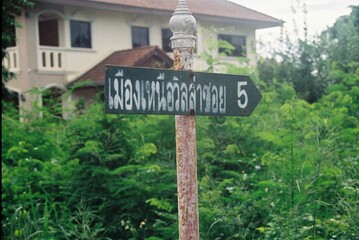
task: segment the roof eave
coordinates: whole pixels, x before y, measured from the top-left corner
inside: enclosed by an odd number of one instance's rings
[[[137,13],[149,15],[153,15],[164,16],[169,18],[173,15],[173,11],[171,11],[156,9],[136,7],[124,5],[107,3],[102,3],[90,1],[78,0],[35,0],[41,2],[57,4],[63,4],[71,6],[83,7],[114,11],[123,11],[131,13]],[[259,29],[282,26],[283,25],[283,21],[274,18],[270,21],[266,21],[253,19],[229,18],[225,17],[193,13],[194,17],[204,20],[211,21],[236,24],[242,23],[246,23],[254,26]]]
[[[97,9],[113,11],[120,11],[132,13],[140,13],[144,14],[153,15],[171,16],[173,12],[158,9],[144,8],[132,6],[118,4],[108,3],[79,0],[36,0],[34,1],[61,5],[65,5],[77,7],[83,7]]]
[[[259,29],[269,28],[274,27],[279,27],[283,25],[284,21],[272,18],[274,19],[271,21],[267,21],[252,19],[231,18],[226,17],[214,16],[198,14],[192,14],[194,15],[196,19],[200,20],[213,22],[220,23],[227,23],[235,25],[244,24],[253,26],[256,30]]]
[[[167,54],[163,54],[157,46],[154,49],[141,59],[138,60],[135,64],[135,66],[140,66],[146,62],[152,57],[155,56],[162,60],[166,65],[167,67],[171,67],[173,65],[173,61]]]

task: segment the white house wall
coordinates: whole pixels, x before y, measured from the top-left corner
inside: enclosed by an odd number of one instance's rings
[[[16,18],[23,27],[17,29],[19,60],[19,70],[16,79],[10,81],[7,86],[18,90],[26,95],[29,90],[33,88],[43,88],[51,84],[56,84],[60,86],[64,86],[69,82],[75,79],[98,63],[114,51],[128,49],[132,49],[131,26],[149,27],[149,44],[158,46],[162,49],[162,28],[168,28],[168,24],[171,14],[160,16],[151,15],[151,11],[147,14],[139,14],[114,11],[109,11],[51,4],[37,3],[34,8],[26,10],[21,16]],[[217,40],[217,33],[246,36],[247,57],[250,64],[254,65],[256,61],[252,48],[255,44],[255,27],[248,25],[228,24],[209,21],[196,16],[198,22],[197,41],[197,52],[195,57],[194,70],[203,70],[208,68],[204,60],[200,58],[201,53],[207,49],[207,41],[211,38]],[[41,67],[39,63],[41,59],[39,42],[38,15],[45,11],[52,11],[59,15],[61,19],[59,26],[59,38],[60,45],[59,50],[63,55],[62,68],[57,71],[45,71]],[[70,23],[71,20],[87,21],[91,23],[91,40],[92,48],[71,48]],[[218,57],[218,49],[213,49],[212,54],[222,60],[237,64],[239,64],[238,58],[230,57]],[[27,108],[31,101],[26,101],[26,103],[19,103]],[[26,99],[31,99],[31,96],[25,96]]]
[[[239,26],[237,25],[229,25],[220,24],[212,22],[201,22],[198,32],[197,36],[198,40],[198,53],[196,57],[196,65],[195,65],[198,70],[203,70],[208,68],[204,60],[200,58],[201,53],[205,51],[209,51],[211,42],[216,42],[218,38],[218,34],[224,34],[242,36],[246,37],[246,60],[248,60],[248,64],[252,66],[256,65],[255,40],[255,30],[253,26],[243,24]],[[230,63],[239,66],[244,65],[240,62],[242,58],[234,57],[227,57],[219,56],[218,48],[212,48],[211,52],[213,57],[216,58],[222,62]]]
[[[147,27],[149,30],[149,41],[150,45],[156,45],[162,47],[162,37],[161,28],[168,28],[168,19],[149,15],[140,15],[121,12],[102,11],[87,9],[78,10],[74,8],[67,7],[65,11],[65,16],[69,19],[66,21],[74,20],[91,21],[92,49],[75,49],[70,47],[70,36],[68,40],[66,53],[67,73],[68,71],[67,80],[70,81],[77,77],[80,74],[89,69],[114,51],[128,49],[132,49],[131,30],[131,26]],[[69,24],[68,22],[66,31],[70,33]]]

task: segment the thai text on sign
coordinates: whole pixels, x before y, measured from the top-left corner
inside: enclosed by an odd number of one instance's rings
[[[202,73],[196,73],[185,71],[178,71],[157,69],[107,66],[106,71],[105,101],[107,113],[167,114],[184,115],[191,113],[198,115],[249,115],[254,106],[247,92],[254,86],[251,82],[249,78],[245,76]],[[261,97],[258,91],[257,99]]]

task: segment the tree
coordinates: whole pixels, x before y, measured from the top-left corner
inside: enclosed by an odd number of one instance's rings
[[[321,41],[327,44],[327,60],[329,67],[329,77],[332,84],[341,84],[346,87],[357,86],[359,79],[359,44],[358,46],[359,39],[359,5],[357,6],[352,6],[352,13],[348,16],[343,16],[336,21],[334,25],[322,33],[321,37]],[[347,77],[344,76],[348,74],[353,76],[349,82]]]
[[[7,54],[6,48],[11,47],[16,40],[14,29],[21,26],[15,20],[14,16],[20,15],[23,8],[28,7],[32,7],[33,3],[28,0],[9,0],[5,1],[2,1],[2,63]],[[7,90],[5,86],[6,82],[12,78],[13,74],[7,70],[3,64],[2,67],[2,100],[8,98],[11,93]]]
[[[352,6],[352,11],[350,15],[339,18],[334,25],[312,40],[305,39],[292,42],[287,35],[281,38],[281,42],[285,49],[275,52],[271,58],[267,59],[262,59],[258,65],[259,77],[269,84],[276,84],[290,83],[294,88],[298,96],[311,103],[317,102],[326,92],[329,86],[335,83],[342,82],[344,76],[339,73],[358,75],[359,49],[359,13],[359,6]],[[349,86],[356,85],[352,81]]]

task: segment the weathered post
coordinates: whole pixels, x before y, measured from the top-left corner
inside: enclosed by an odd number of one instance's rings
[[[192,72],[195,38],[193,34],[196,28],[196,21],[187,7],[185,0],[180,0],[169,23],[173,34],[171,41],[174,57],[174,70],[155,69],[118,66],[106,66],[105,85],[105,112],[113,114],[167,114],[176,115],[176,151],[177,173],[178,205],[179,240],[199,240],[198,196],[197,173],[196,132],[196,124],[195,115],[222,116],[249,116],[262,98],[261,94],[248,76]]]
[[[189,115],[176,115],[176,151],[177,173],[178,205],[179,237],[180,240],[199,240],[198,200],[197,173],[196,138],[196,132],[195,109],[190,109]],[[193,34],[196,28],[196,21],[187,7],[185,0],[179,0],[178,5],[169,22],[169,26],[173,33],[171,40],[171,44],[174,56],[174,66],[175,70],[191,70],[193,66],[193,56],[195,45],[195,38]],[[191,78],[194,80],[193,73]]]

